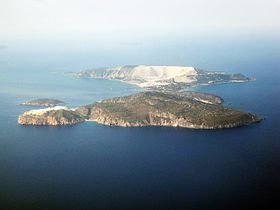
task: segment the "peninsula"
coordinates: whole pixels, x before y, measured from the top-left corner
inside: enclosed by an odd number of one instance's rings
[[[85,121],[85,119],[78,113],[74,110],[63,106],[55,106],[57,107],[53,107],[42,109],[33,110],[25,112],[21,115],[18,118],[18,123],[24,125],[50,125],[54,126],[63,125],[70,125],[78,123]]]
[[[252,114],[237,110],[223,107],[221,98],[216,95],[186,91],[173,93],[151,91],[153,92],[142,92],[127,96],[103,100],[98,102],[73,109],[62,107],[37,110],[26,112],[19,116],[17,123],[27,125],[66,125],[73,124],[85,121],[94,121],[101,124],[113,126],[133,127],[144,126],[166,126],[201,129],[208,129],[229,128],[247,125],[252,123],[261,122],[260,118]]]

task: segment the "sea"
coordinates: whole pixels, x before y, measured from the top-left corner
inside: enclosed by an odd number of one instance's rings
[[[280,193],[280,39],[272,36],[229,37],[191,38],[146,40],[138,43],[115,43],[112,47],[83,43],[72,45],[58,42],[36,43],[20,41],[0,49],[0,209],[236,209],[262,207],[279,199]],[[216,94],[224,98],[224,106],[231,107],[253,113],[263,118],[263,122],[247,126],[230,129],[206,130],[165,127],[144,127],[128,128],[104,126],[91,121],[71,126],[22,126],[17,124],[18,115],[35,107],[19,106],[19,103],[38,98],[54,98],[65,101],[70,108],[112,97],[132,94],[143,90],[135,86],[116,81],[75,78],[64,72],[75,71],[93,68],[117,66],[129,64],[164,65],[175,65],[194,66],[202,69],[241,73],[256,80],[244,83],[222,84],[194,87],[187,90]]]

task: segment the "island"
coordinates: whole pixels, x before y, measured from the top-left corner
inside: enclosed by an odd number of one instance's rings
[[[25,102],[24,102],[19,105],[30,106],[39,106],[52,107],[65,104],[65,102],[55,99],[41,98],[43,99],[38,99],[32,100]]]
[[[208,71],[199,69],[194,67],[176,66],[158,66],[138,65],[130,66],[125,66],[109,68],[101,68],[97,69],[87,70],[76,72],[68,72],[66,73],[79,78],[99,78],[119,81],[135,85],[139,87],[147,90],[166,91],[177,91],[182,89],[196,86],[201,85],[207,85],[219,83],[223,83],[244,82],[250,81],[252,79],[240,74],[231,74],[223,72],[215,71]]]
[[[202,129],[207,129],[230,128],[246,125],[262,121],[255,115],[234,109],[223,107],[222,104],[223,100],[218,96],[210,94],[185,91],[172,93],[170,92],[146,91],[127,96],[108,99],[72,109],[64,107],[57,107],[45,109],[28,111],[19,116],[18,123],[25,125],[67,125],[87,121],[94,121],[100,124],[112,126],[132,127],[147,126],[163,126],[189,128]]]

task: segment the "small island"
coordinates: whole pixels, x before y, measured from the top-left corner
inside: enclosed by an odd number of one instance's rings
[[[43,99],[38,99],[32,100],[25,102],[24,102],[19,105],[28,106],[39,106],[52,107],[61,105],[65,104],[65,102],[55,99],[41,98]]]
[[[64,107],[57,107],[26,112],[19,116],[18,123],[25,125],[67,125],[74,124],[86,121],[94,121],[103,125],[129,127],[150,126],[163,126],[202,129],[207,129],[230,128],[247,125],[261,121],[261,118],[249,113],[221,106],[223,101],[220,97],[210,94],[201,93],[186,91],[172,93],[168,92],[159,92],[153,91],[151,92],[141,92],[129,96],[119,97],[104,100],[87,105],[72,109]]]

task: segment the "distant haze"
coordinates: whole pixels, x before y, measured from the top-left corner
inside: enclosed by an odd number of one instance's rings
[[[253,33],[258,32],[279,33],[280,29],[280,0],[214,0],[210,1],[194,0],[0,0],[0,43],[7,40],[42,39],[96,39],[120,37],[124,40],[132,40],[123,44],[135,44],[133,37],[142,36],[147,37],[152,36],[156,37],[165,34],[190,34],[211,33]]]

